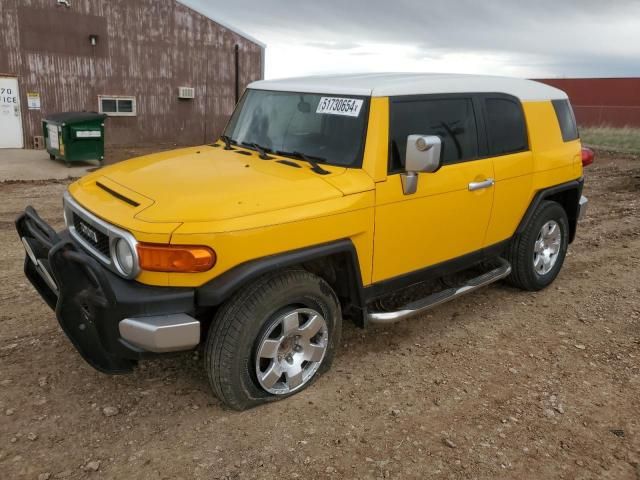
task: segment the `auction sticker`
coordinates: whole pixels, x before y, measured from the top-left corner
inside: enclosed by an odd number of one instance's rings
[[[358,117],[363,103],[362,99],[331,97],[321,97],[316,113],[321,114],[343,115],[345,116]]]

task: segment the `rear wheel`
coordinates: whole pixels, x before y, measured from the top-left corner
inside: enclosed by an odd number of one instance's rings
[[[339,341],[341,330],[341,311],[336,295],[324,280],[304,270],[290,270],[267,275],[247,287],[226,303],[217,314],[210,329],[206,344],[205,359],[210,384],[217,397],[232,409],[243,410],[267,402],[287,397],[306,388],[323,372],[329,368]]]
[[[567,216],[563,207],[555,201],[545,201],[540,206],[529,222],[524,231],[513,239],[508,254],[508,259],[512,266],[512,272],[508,279],[509,283],[525,290],[536,291],[546,287],[556,278],[563,264],[568,247],[569,227]]]

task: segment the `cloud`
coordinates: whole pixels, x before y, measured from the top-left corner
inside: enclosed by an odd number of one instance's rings
[[[315,48],[327,49],[332,50],[352,50],[357,48],[361,46],[360,44],[353,42],[330,42],[313,41],[309,42],[306,42],[305,45]]]
[[[312,73],[301,69],[303,65],[314,71],[343,71],[357,67],[367,70],[389,70],[396,66],[427,71],[446,66],[458,71],[467,69],[469,60],[482,73],[496,73],[535,76],[607,76],[640,75],[640,0],[620,0],[605,3],[601,0],[506,0],[500,1],[450,0],[324,0],[320,2],[284,0],[245,0],[241,2],[223,2],[219,0],[185,0],[184,2],[236,26],[267,43],[267,75],[280,76],[294,69],[299,74]],[[288,69],[286,59],[298,66]]]

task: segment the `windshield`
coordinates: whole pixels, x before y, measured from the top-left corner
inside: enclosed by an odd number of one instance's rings
[[[256,90],[247,90],[235,111],[225,131],[225,135],[234,143],[241,145],[257,145],[272,152],[295,152],[315,159],[321,163],[350,167],[361,167],[363,146],[368,105],[366,97],[341,96]]]

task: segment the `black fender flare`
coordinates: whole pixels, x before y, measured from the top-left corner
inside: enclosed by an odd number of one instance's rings
[[[579,204],[584,184],[584,178],[579,179],[568,182],[544,189],[537,192],[529,206],[516,230],[515,235],[522,233],[526,227],[541,203],[545,200],[563,193],[569,198],[569,205],[563,205],[568,214],[570,230],[569,243],[573,242],[575,236],[578,218]]]
[[[350,239],[342,239],[340,240],[264,257],[243,263],[223,273],[195,290],[197,305],[207,307],[220,305],[228,299],[243,286],[265,274],[296,265],[336,255],[343,255],[347,261],[348,275],[347,282],[349,291],[350,303],[354,306],[364,310],[364,300],[362,279],[357,254],[355,247]]]

